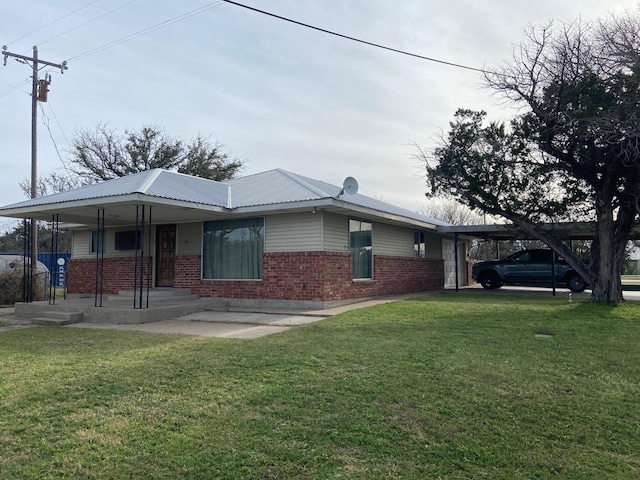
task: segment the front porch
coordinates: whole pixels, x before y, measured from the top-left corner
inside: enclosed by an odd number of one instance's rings
[[[401,295],[380,295],[324,302],[316,301],[295,301],[262,299],[199,297],[187,289],[158,288],[149,290],[149,302],[147,308],[139,308],[140,298],[134,299],[134,291],[122,291],[115,295],[107,295],[103,298],[101,306],[95,306],[95,295],[72,295],[63,300],[59,300],[54,304],[44,301],[25,303],[15,303],[13,315],[19,319],[23,319],[25,323],[60,326],[83,322],[107,324],[134,325],[164,321],[202,312],[246,312],[314,316],[327,316],[328,310],[334,314],[351,309],[355,305],[363,306],[428,293],[424,291]]]
[[[125,324],[140,324],[172,319],[184,315],[210,310],[224,310],[228,308],[228,303],[225,299],[209,298],[202,299],[187,289],[175,289],[160,288],[148,290],[148,308],[139,308],[140,300],[135,294],[133,290],[122,291],[115,295],[107,295],[103,297],[101,306],[95,306],[95,295],[71,295],[64,299],[52,304],[47,301],[39,301],[27,303],[16,303],[14,312],[16,317],[27,319],[36,324],[57,325],[65,325],[79,322]],[[147,301],[147,292],[144,292],[143,303]]]

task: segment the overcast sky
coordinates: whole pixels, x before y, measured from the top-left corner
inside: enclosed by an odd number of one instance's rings
[[[53,68],[49,99],[38,111],[38,168],[41,176],[64,171],[63,161],[69,158],[69,143],[79,129],[92,129],[99,122],[119,131],[157,124],[170,135],[189,140],[200,133],[224,145],[227,153],[245,159],[244,175],[280,168],[338,185],[347,175],[357,178],[362,193],[414,210],[426,205],[424,169],[412,159],[414,142],[428,148],[441,131],[446,131],[457,107],[488,110],[492,119],[505,119],[512,113],[482,85],[482,74],[382,50],[315,31],[220,1],[194,0],[23,0],[3,9],[0,18],[0,43],[12,52],[30,56],[36,44],[41,59],[57,63],[67,60],[69,68],[63,75]],[[580,16],[585,22],[636,7],[636,2],[615,0],[483,0],[245,0],[240,3],[332,31],[409,52],[467,66],[490,69],[511,58],[512,46],[522,40],[525,26],[543,24],[552,19],[570,23]],[[31,127],[30,68],[9,58],[6,66],[0,66],[0,206],[26,199],[17,183],[30,177]],[[155,26],[160,27],[125,41],[121,40]],[[0,218],[0,228],[10,221]]]

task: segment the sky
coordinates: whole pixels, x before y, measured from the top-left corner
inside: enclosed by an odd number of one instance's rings
[[[93,130],[99,122],[120,133],[150,125],[161,127],[170,136],[189,140],[201,134],[224,146],[225,152],[246,162],[241,176],[279,168],[338,185],[349,175],[358,179],[359,192],[415,211],[427,205],[425,167],[415,160],[416,145],[431,150],[459,107],[488,111],[490,119],[507,120],[515,111],[482,84],[482,73],[379,49],[296,25],[222,1],[200,0],[23,0],[3,9],[0,19],[0,42],[9,52],[31,56],[36,45],[40,59],[55,63],[68,62],[68,70],[41,69],[53,77],[47,103],[38,104],[38,174],[65,173],[71,142],[79,130]],[[243,0],[243,4],[324,29],[404,51],[468,67],[491,70],[509,60],[526,27],[545,24],[552,20],[561,22],[590,21],[637,7],[634,1],[607,0],[508,0]],[[18,184],[29,179],[31,170],[31,68],[10,58],[0,68],[0,206],[27,199]],[[12,221],[0,218],[0,229]]]

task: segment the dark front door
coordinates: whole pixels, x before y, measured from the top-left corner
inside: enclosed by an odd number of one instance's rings
[[[174,287],[174,281],[175,252],[176,248],[176,224],[170,225],[158,225],[156,232],[156,287]]]

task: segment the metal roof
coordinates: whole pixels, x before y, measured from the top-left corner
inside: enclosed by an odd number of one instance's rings
[[[448,224],[409,210],[360,194],[341,194],[342,188],[334,185],[280,169],[276,169],[223,182],[218,182],[159,169],[155,169],[64,192],[28,200],[0,208],[0,216],[24,218],[29,217],[44,219],[52,213],[61,213],[61,221],[82,223],[84,217],[87,222],[95,217],[95,209],[109,207],[113,218],[121,218],[124,223],[125,209],[139,202],[160,206],[164,209],[165,217],[156,217],[159,221],[192,221],[205,210],[207,215],[219,214],[250,213],[288,211],[310,207],[328,208],[343,212],[354,212],[371,217],[381,217],[391,221],[435,228]],[[116,205],[121,208],[115,213]]]
[[[232,189],[233,208],[311,201],[325,199],[330,199],[343,204],[356,206],[386,214],[394,215],[434,225],[449,225],[449,224],[403,208],[357,193],[353,195],[346,194],[340,195],[342,188],[329,183],[296,174],[280,169],[273,170],[229,181]]]
[[[90,185],[67,191],[27,200],[6,206],[0,208],[0,214],[5,210],[86,200],[137,194],[147,195],[161,198],[226,207],[228,196],[228,186],[222,183],[160,169],[154,169]]]

